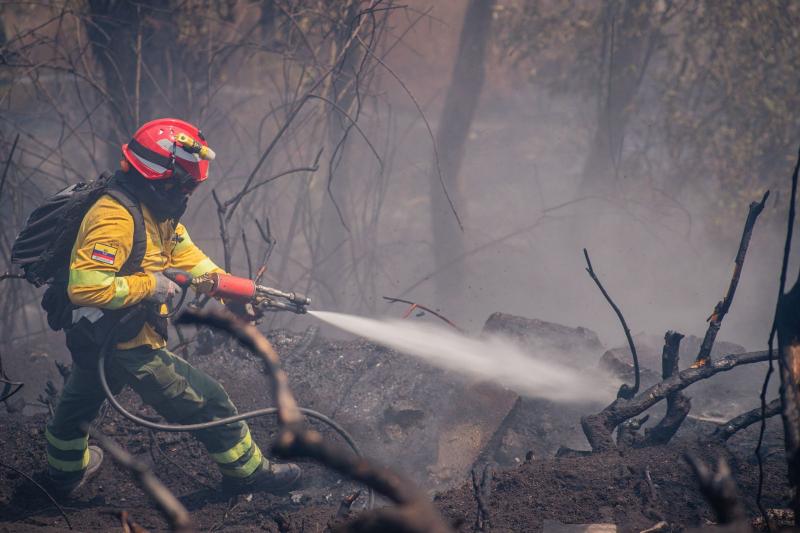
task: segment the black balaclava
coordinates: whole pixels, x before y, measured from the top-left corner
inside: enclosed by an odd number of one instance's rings
[[[181,187],[170,178],[163,180],[148,180],[133,168],[126,172],[120,171],[117,175],[118,183],[145,205],[159,223],[171,219],[177,223],[185,212],[188,202],[188,196]],[[165,186],[171,182],[173,186],[168,191]]]

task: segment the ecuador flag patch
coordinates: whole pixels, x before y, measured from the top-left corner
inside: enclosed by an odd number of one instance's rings
[[[111,246],[97,243],[95,245],[91,255],[91,259],[104,264],[110,265],[114,264],[117,252],[117,249]]]

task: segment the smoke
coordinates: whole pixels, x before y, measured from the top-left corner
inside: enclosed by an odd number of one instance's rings
[[[607,402],[612,400],[620,383],[596,369],[576,369],[557,362],[561,354],[537,350],[536,353],[528,353],[505,338],[494,335],[477,338],[471,338],[445,327],[431,324],[392,319],[379,320],[332,312],[308,311],[311,315],[331,325],[418,358],[443,369],[455,371],[472,377],[491,381],[509,388],[522,395],[566,403],[587,402]]]

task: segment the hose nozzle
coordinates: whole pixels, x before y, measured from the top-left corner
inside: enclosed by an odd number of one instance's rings
[[[307,307],[311,305],[311,299],[302,294],[294,292],[286,292],[266,286],[258,285],[256,288],[258,295],[265,297],[269,307],[291,311],[298,314],[303,314],[307,312]],[[276,297],[281,300],[275,300]]]

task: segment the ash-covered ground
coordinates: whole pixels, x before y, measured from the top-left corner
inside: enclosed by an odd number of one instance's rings
[[[573,457],[554,457],[558,448],[588,449],[580,428],[580,416],[599,411],[604,405],[561,404],[518,396],[510,390],[453,376],[417,360],[364,341],[329,341],[312,328],[298,334],[280,330],[268,335],[280,354],[294,393],[301,405],[327,414],[351,433],[366,455],[409,476],[431,495],[438,509],[461,531],[472,531],[477,508],[468,476],[472,467],[489,461],[498,465],[489,502],[493,531],[537,531],[557,524],[610,523],[625,531],[640,531],[665,520],[669,531],[707,524],[714,519],[683,456],[688,451],[712,463],[724,456],[731,466],[748,513],[758,515],[755,501],[758,473],[754,452],[758,426],[745,430],[723,445],[706,439],[717,423],[755,406],[764,364],[720,374],[685,391],[693,400],[693,410],[671,445]],[[226,499],[215,490],[220,476],[200,445],[187,434],[156,434],[125,421],[114,411],[107,408],[95,424],[98,430],[116,440],[139,459],[146,462],[187,507],[201,531],[325,531],[348,518],[339,509],[341,500],[360,488],[317,465],[305,463],[305,486],[285,497],[262,494]],[[126,511],[143,527],[156,531],[166,529],[166,521],[126,472],[107,458],[99,477],[64,507],[75,529],[86,531],[121,530],[119,512]],[[185,352],[188,360],[221,380],[241,412],[273,404],[261,363],[226,338],[204,330]],[[505,333],[524,345],[548,346],[570,356],[569,364],[599,366],[615,358],[617,371],[625,374],[629,359],[626,349],[607,350],[592,331],[497,313],[488,319],[485,330]],[[54,506],[25,478],[6,468],[0,470],[0,531],[65,530],[66,524]],[[1,414],[4,438],[0,444],[0,460],[42,480],[45,462],[43,431],[48,414],[28,407],[22,412]],[[783,508],[788,500],[780,421],[776,417],[768,422],[765,448],[765,506]],[[637,342],[642,360],[644,387],[657,379],[660,351],[656,339],[640,337]],[[274,418],[250,420],[255,439],[265,448],[277,432]],[[120,397],[130,410],[153,416],[128,390]],[[682,351],[684,368],[693,360],[697,340],[686,338]],[[744,350],[740,347],[719,342],[715,356]],[[314,422],[327,438],[344,443],[331,431]],[[367,496],[363,491],[350,513],[358,513]]]

